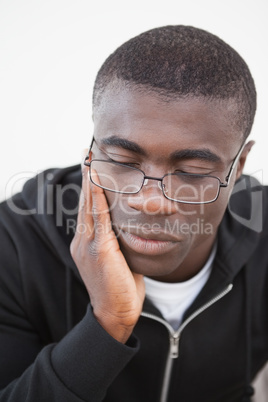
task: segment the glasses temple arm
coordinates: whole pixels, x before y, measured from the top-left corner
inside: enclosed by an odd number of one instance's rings
[[[246,142],[247,141],[244,141],[235,158],[233,161],[229,172],[225,179],[226,181],[226,183],[221,183],[221,187],[227,187],[229,183],[229,181],[231,177],[237,163],[245,146]]]
[[[86,162],[89,158],[90,153],[95,139],[94,138],[93,136],[91,143],[89,147],[89,149],[86,155],[84,162]]]

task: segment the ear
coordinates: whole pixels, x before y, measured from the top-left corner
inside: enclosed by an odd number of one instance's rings
[[[240,157],[237,165],[236,180],[239,179],[243,172],[244,166],[249,153],[251,150],[251,149],[255,143],[256,142],[251,140],[245,145]]]
[[[84,165],[85,159],[87,155],[88,155],[88,158],[87,162],[90,162],[92,158],[92,152],[89,153],[89,156],[88,153],[88,147],[86,150],[86,148],[82,150],[81,168],[82,170],[85,166]]]

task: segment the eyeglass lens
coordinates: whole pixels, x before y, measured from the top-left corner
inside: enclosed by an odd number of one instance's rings
[[[172,200],[188,203],[204,203],[214,201],[217,197],[219,193],[220,183],[216,177],[195,174],[177,173],[172,173],[164,176],[162,180],[162,188],[166,197]],[[144,176],[143,172],[135,168],[129,166],[118,164],[114,162],[91,160],[91,179],[95,185],[99,185],[98,182],[94,176],[94,170],[97,172],[100,185],[103,189],[125,194],[133,194],[137,193],[141,190],[144,180]]]

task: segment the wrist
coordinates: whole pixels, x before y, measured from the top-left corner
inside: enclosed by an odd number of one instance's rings
[[[93,312],[96,319],[106,332],[116,340],[121,343],[125,344],[127,342],[133,331],[135,324],[123,323],[125,322],[119,321],[113,317],[109,317],[101,315],[97,315]]]

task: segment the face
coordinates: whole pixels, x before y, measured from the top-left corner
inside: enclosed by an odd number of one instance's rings
[[[94,111],[94,134],[95,142],[92,150],[91,159],[111,160],[131,165],[140,169],[148,176],[160,178],[167,173],[181,172],[202,174],[216,176],[223,182],[242,143],[242,135],[234,131],[230,123],[231,111],[226,105],[199,99],[179,100],[165,102],[154,95],[145,95],[133,90],[122,89],[116,92],[108,89],[99,108]],[[132,271],[163,281],[175,282],[189,279],[201,269],[208,257],[217,235],[217,231],[228,203],[235,179],[241,174],[245,158],[243,153],[227,188],[221,188],[219,198],[214,203],[199,205],[177,203],[165,198],[157,180],[148,180],[139,193],[130,195],[121,194],[105,191],[115,232],[117,234],[120,247]]]

